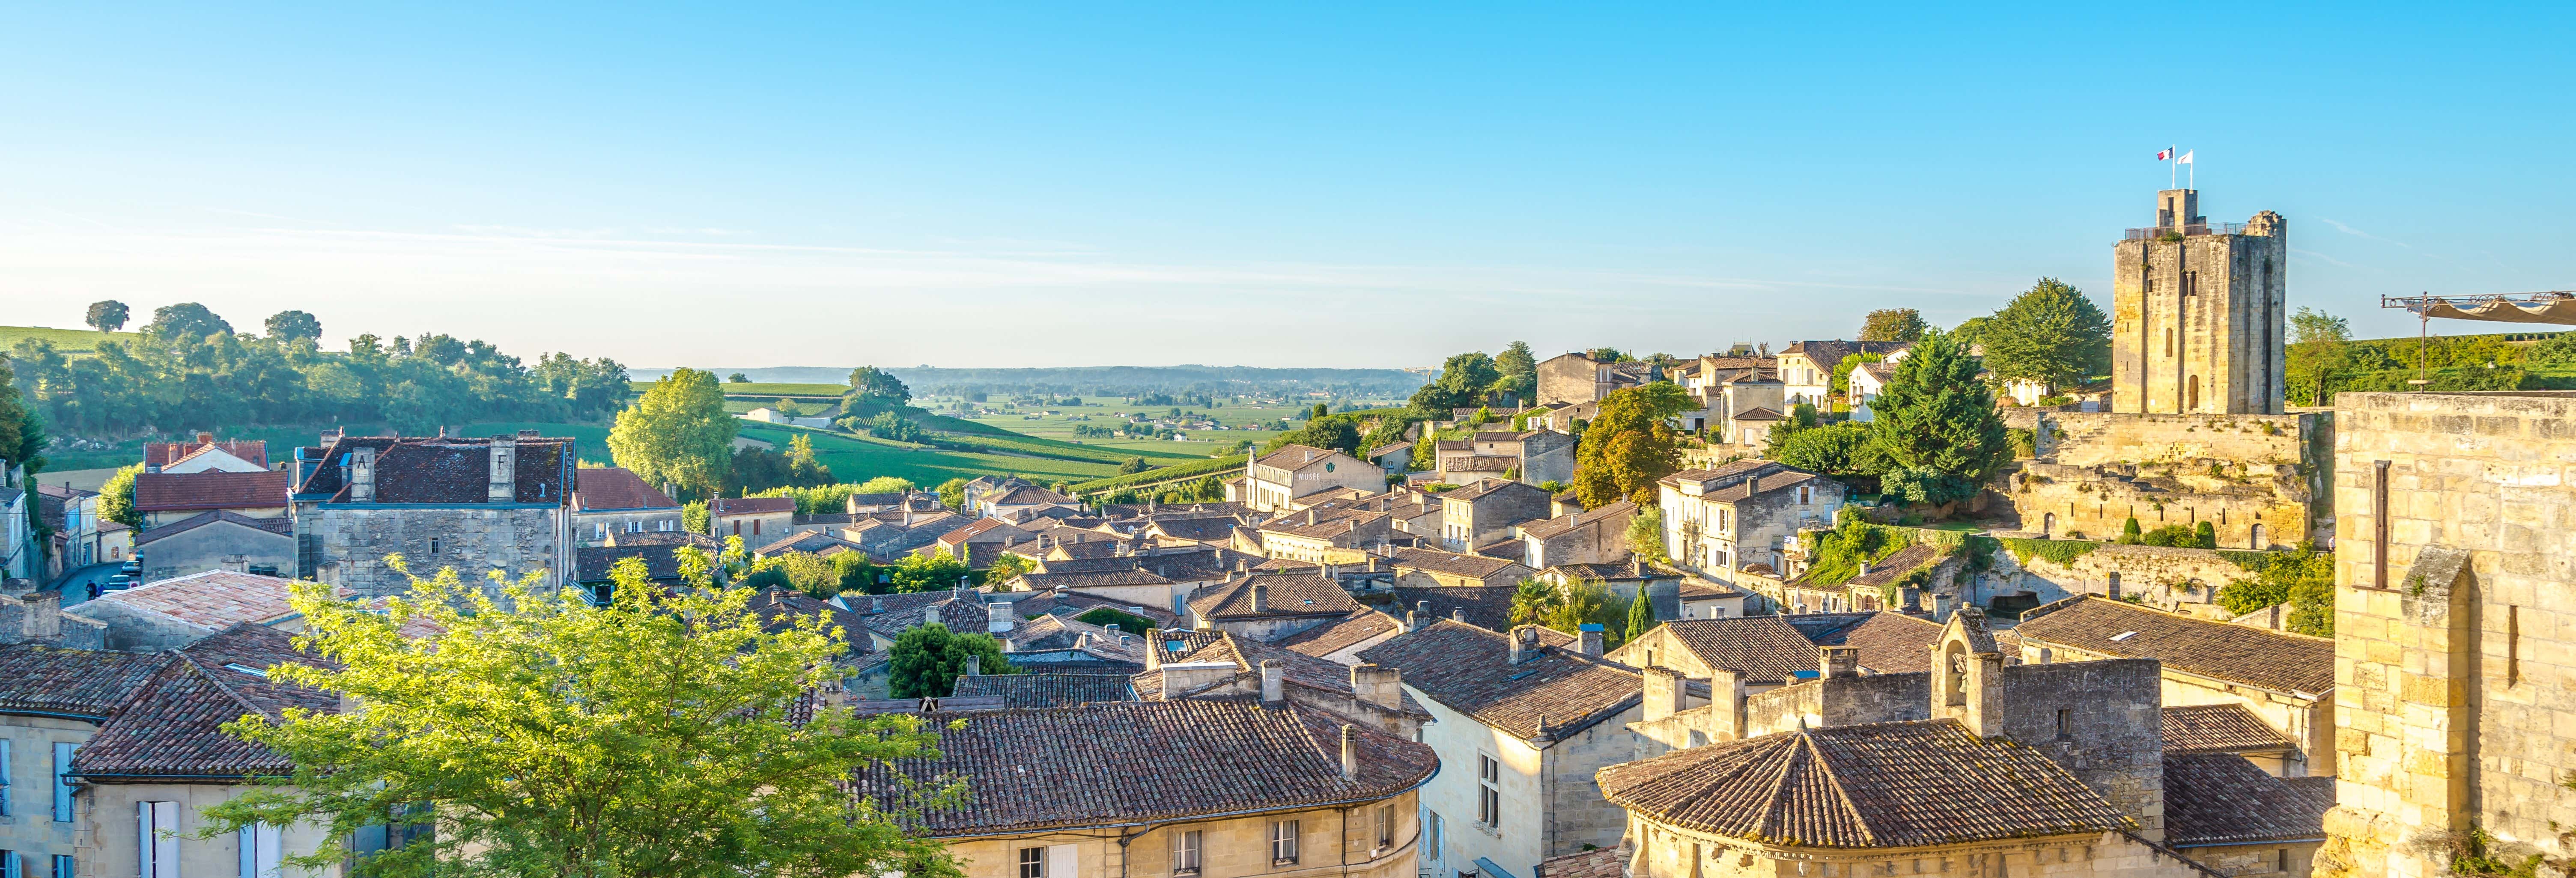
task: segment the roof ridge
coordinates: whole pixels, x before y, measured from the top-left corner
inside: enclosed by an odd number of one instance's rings
[[[1844,781],[1813,736],[1802,731],[1800,737],[1825,775],[1836,801],[1859,828],[1860,835],[1873,846],[1878,844],[1880,836],[1876,828],[1870,825],[1858,803],[1854,801]]]
[[[243,707],[250,713],[261,715],[265,718],[276,719],[268,711],[252,703],[189,656],[181,649],[172,649],[171,652],[192,669],[205,677],[207,681]]]
[[[1804,730],[1799,730],[1790,741],[1786,752],[1778,759],[1777,768],[1772,772],[1765,785],[1766,795],[1762,817],[1755,825],[1758,835],[1765,839],[1782,837],[1778,832],[1775,822],[1778,818],[1776,805],[1787,793],[1788,778],[1795,767],[1803,751],[1798,745],[1809,737]],[[1712,787],[1703,787],[1703,796]],[[1745,741],[1759,741],[1761,737],[1756,737]]]

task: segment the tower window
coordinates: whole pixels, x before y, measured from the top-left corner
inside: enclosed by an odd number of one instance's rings
[[[2168,328],[2164,334],[2164,356],[2169,357],[2174,356],[2174,339],[2172,329]]]

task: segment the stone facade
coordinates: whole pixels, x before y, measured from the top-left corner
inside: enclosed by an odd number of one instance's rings
[[[1422,740],[1440,754],[1444,770],[1420,791],[1426,820],[1441,827],[1442,850],[1425,849],[1422,867],[1436,875],[1477,871],[1476,858],[1487,858],[1514,876],[1526,876],[1541,859],[1582,850],[1586,844],[1608,847],[1617,844],[1624,830],[1626,812],[1602,799],[1594,774],[1603,767],[1632,759],[1636,748],[1627,725],[1642,718],[1639,708],[1631,707],[1562,740],[1531,741],[1481,723],[1416,690],[1413,697],[1430,711],[1435,721],[1423,727]],[[1498,825],[1487,826],[1477,822],[1479,785],[1476,773],[1480,758],[1496,759],[1502,811]]]
[[[1441,495],[1441,526],[1443,542],[1451,551],[1464,552],[1511,536],[1513,526],[1549,518],[1552,509],[1550,494],[1525,482],[1480,482]]]
[[[1787,549],[1802,529],[1831,526],[1847,495],[1847,487],[1836,481],[1765,461],[1743,461],[1713,470],[1686,471],[1664,478],[1658,486],[1667,552],[1680,567],[1732,585],[1737,571],[1758,563],[1775,572],[1785,570]]]
[[[2018,408],[2005,411],[2008,426],[2034,431],[2036,456],[2005,477],[2002,487],[2022,519],[2022,528],[2051,537],[2106,540],[2116,537],[2129,517],[2137,518],[2142,529],[2211,522],[2221,548],[2256,549],[2286,548],[2332,531],[2332,503],[2319,503],[2332,476],[2316,462],[2333,438],[2332,418],[2315,412],[2291,415],[2146,415],[2044,411]]]
[[[2576,820],[2576,708],[2576,655],[2568,644],[2576,626],[2576,490],[2576,394],[2507,392],[2471,394],[2344,393],[2337,398],[2337,712],[2338,806],[2326,819],[2329,842],[2318,860],[2318,875],[2413,877],[2444,874],[2449,856],[2473,828],[2491,837],[2490,855],[2516,866],[2539,855],[2543,874],[2566,874],[2576,850],[2567,833]]]
[[[273,575],[290,574],[296,570],[296,538],[290,534],[239,521],[217,519],[167,533],[146,530],[140,550],[145,562],[142,581],[153,582],[214,570],[229,570]]]
[[[1348,808],[1328,808],[1219,819],[1181,821],[1155,825],[1129,837],[1093,830],[952,839],[945,843],[970,878],[1021,878],[1022,849],[1041,848],[1044,878],[1095,878],[1165,876],[1176,875],[1174,864],[1175,835],[1198,833],[1200,878],[1322,878],[1413,878],[1422,839],[1415,793],[1409,792],[1378,803]],[[1273,823],[1292,819],[1299,828],[1300,858],[1294,864],[1274,864],[1269,852]],[[1383,809],[1389,817],[1395,843],[1381,847],[1378,823]]]
[[[2114,411],[2132,413],[2281,413],[2283,394],[2287,250],[2285,220],[2266,210],[2241,227],[2211,226],[2198,213],[2197,190],[2178,189],[2159,192],[2159,217],[2155,227],[2135,230],[2115,247],[2113,335]]]
[[[1578,404],[1596,402],[1614,390],[1639,386],[1651,380],[1652,369],[1648,364],[1639,362],[1609,363],[1594,360],[1584,353],[1576,352],[1551,358],[1538,364],[1538,381],[1536,405],[1544,406],[1557,403]]]
[[[2253,578],[2255,574],[2214,550],[2105,543],[2062,564],[2037,554],[2024,558],[2007,549],[1996,551],[1989,570],[1972,578],[1969,592],[1959,595],[1965,602],[1991,608],[1998,599],[2017,611],[2084,594],[2119,599],[2137,598],[2163,610],[2222,620],[2229,615],[2214,603],[2218,590],[2236,581]]]
[[[531,572],[542,573],[544,583],[558,583],[570,571],[568,522],[560,507],[491,509],[380,509],[327,507],[315,511],[306,532],[315,537],[326,560],[317,571],[319,580],[350,588],[362,597],[401,594],[409,588],[409,578],[385,564],[386,557],[400,553],[413,573],[426,577],[451,567],[468,582],[479,582],[494,570],[513,581]]]

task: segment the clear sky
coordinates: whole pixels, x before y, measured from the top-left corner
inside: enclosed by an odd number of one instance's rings
[[[2412,333],[2414,321],[2375,309],[2380,293],[2482,293],[2574,287],[2570,6],[2276,4],[1810,5],[974,4],[182,4],[59,3],[15,6],[0,38],[0,323],[76,326],[88,301],[205,302],[243,327],[287,307],[316,313],[334,344],[349,334],[436,331],[647,366],[1208,364],[1405,366],[1523,338],[1544,354],[1598,344],[1687,355],[1741,341],[1850,336],[1867,309],[1910,305],[1943,325],[1990,310],[2046,274],[2108,299],[2111,242],[2150,220],[2168,143],[2195,152],[2205,215],[2230,222],[2267,208],[2289,218],[2292,301],[2350,316],[2362,335]]]

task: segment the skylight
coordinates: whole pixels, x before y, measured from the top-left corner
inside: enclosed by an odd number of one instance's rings
[[[2114,642],[2121,642],[2137,635],[2139,631],[2129,631],[2111,637],[2110,640]]]
[[[268,672],[264,669],[252,667],[237,663],[226,663],[224,667],[231,670],[264,678],[268,677]]]

